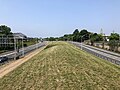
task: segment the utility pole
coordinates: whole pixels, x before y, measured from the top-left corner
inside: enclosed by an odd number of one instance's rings
[[[113,31],[113,35],[115,33],[114,29]]]
[[[100,33],[103,37],[103,29],[101,27]]]

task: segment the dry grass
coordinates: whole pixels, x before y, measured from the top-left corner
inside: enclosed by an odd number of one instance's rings
[[[104,89],[111,90],[119,90],[120,88],[120,67],[112,64],[104,60],[98,58],[87,53],[82,51],[78,48],[65,42],[51,42],[44,50],[34,57],[27,62],[23,64],[13,71],[1,79],[0,80],[0,90],[19,90],[17,89],[24,90],[80,90],[84,89],[91,90],[100,90]]]

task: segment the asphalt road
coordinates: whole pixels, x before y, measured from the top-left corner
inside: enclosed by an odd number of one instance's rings
[[[92,46],[86,45],[82,43],[82,50],[86,50],[85,51],[94,55],[101,58],[109,61],[118,65],[120,65],[120,54],[109,51],[98,48]],[[69,42],[75,45],[80,48],[81,48],[81,43],[77,42]]]
[[[1,54],[0,53],[0,57],[6,56],[10,59],[14,59],[16,53],[16,58],[18,56],[22,56],[24,50],[24,54],[26,54],[36,49],[46,45],[46,42],[40,42],[42,43],[38,43],[24,48],[25,49],[21,49],[20,48],[19,53],[14,52],[16,51],[11,51]]]

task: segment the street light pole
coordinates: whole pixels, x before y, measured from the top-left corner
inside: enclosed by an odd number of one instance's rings
[[[82,49],[82,35],[81,37],[81,51]]]
[[[37,43],[38,45],[37,41],[37,37],[36,40],[36,50],[38,48]]]
[[[86,34],[82,36],[81,37],[81,51],[82,49],[82,39]]]

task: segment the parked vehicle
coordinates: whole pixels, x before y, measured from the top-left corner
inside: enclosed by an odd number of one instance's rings
[[[2,63],[6,61],[8,61],[8,57],[4,56],[5,57],[0,57],[0,63]]]

